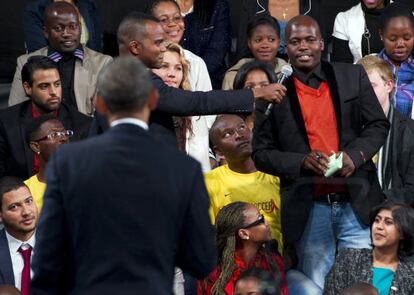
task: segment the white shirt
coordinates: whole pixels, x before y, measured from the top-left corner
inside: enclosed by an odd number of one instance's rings
[[[5,231],[8,243],[10,254],[15,283],[15,287],[19,290],[21,289],[21,285],[22,273],[24,265],[24,261],[22,255],[18,250],[23,244],[23,249],[26,249],[29,245],[32,249],[31,254],[31,262],[33,257],[34,252],[35,240],[35,233],[29,240],[24,242],[17,239],[12,236]],[[33,271],[31,267],[30,272],[31,279],[33,276]]]
[[[144,129],[144,130],[148,130],[148,125],[145,121],[135,118],[121,118],[123,119],[118,119],[113,121],[110,125],[112,127],[122,124],[131,124],[136,125]]]

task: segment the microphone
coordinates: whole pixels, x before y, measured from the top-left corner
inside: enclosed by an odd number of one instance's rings
[[[286,64],[281,68],[281,72],[276,83],[283,84],[286,80],[286,79],[292,75],[293,71],[293,70],[290,64]],[[265,116],[268,116],[270,113],[274,105],[274,103],[269,103],[267,108],[265,112]]]

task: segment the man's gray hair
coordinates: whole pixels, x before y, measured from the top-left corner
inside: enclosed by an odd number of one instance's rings
[[[148,99],[150,91],[153,87],[147,68],[136,58],[129,56],[124,56],[116,58],[104,68],[103,68],[99,74],[97,82],[97,94],[102,97],[108,110],[112,113],[135,111],[141,111]]]

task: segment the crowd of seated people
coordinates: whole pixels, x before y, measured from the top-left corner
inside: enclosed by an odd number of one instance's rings
[[[226,0],[148,0],[144,12],[130,11],[120,22],[117,32],[119,55],[139,60],[147,69],[157,93],[157,105],[152,111],[148,126],[150,135],[160,144],[177,149],[198,161],[204,175],[204,183],[209,199],[209,214],[215,230],[218,259],[208,277],[198,277],[175,266],[175,279],[171,278],[171,292],[176,295],[291,294],[296,295],[348,294],[414,295],[414,15],[412,9],[399,1],[363,0],[336,15],[330,44],[325,42],[312,5],[319,1],[254,1],[254,6],[240,2],[246,13],[236,29],[231,18],[234,7]],[[105,133],[111,126],[96,106],[98,74],[116,58],[102,53],[103,41],[98,8],[94,0],[36,0],[24,8],[23,19],[26,54],[18,57],[7,108],[0,110],[0,217],[3,228],[0,232],[0,294],[30,294],[30,281],[34,274],[30,264],[36,252],[36,227],[43,210],[43,199],[48,183],[48,162],[63,144],[87,140]],[[280,83],[281,67],[291,64],[294,72]],[[321,56],[329,46],[328,60]],[[239,35],[232,41],[231,30]]]

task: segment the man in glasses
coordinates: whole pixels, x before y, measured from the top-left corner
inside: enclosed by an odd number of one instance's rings
[[[43,197],[46,187],[45,172],[47,163],[51,156],[62,144],[66,144],[73,135],[75,133],[71,130],[66,130],[61,122],[52,115],[51,114],[38,117],[32,121],[30,125],[28,126],[26,134],[27,142],[31,150],[39,157],[39,172],[25,181],[25,184],[29,187],[40,214],[43,203]]]
[[[51,4],[45,9],[44,18],[44,35],[48,41],[49,45],[38,50],[30,54],[26,54],[19,57],[17,61],[17,66],[9,98],[9,107],[25,100],[26,100],[25,93],[21,83],[20,74],[22,67],[26,62],[30,56],[38,55],[47,56],[54,60],[58,64],[58,68],[61,79],[62,89],[62,100],[66,103],[76,108],[81,112],[85,114],[92,114],[92,103],[90,99],[95,91],[97,73],[113,58],[94,51],[80,44],[81,29],[81,25],[79,21],[79,14],[75,7],[69,3],[65,2],[56,2]]]
[[[89,127],[91,119],[87,116],[82,114],[72,107],[61,101],[62,90],[60,77],[57,64],[50,59],[44,56],[34,56],[29,58],[28,62],[23,66],[21,74],[24,89],[26,94],[31,99],[7,109],[0,111],[0,177],[5,176],[15,176],[25,179],[39,172],[39,157],[30,150],[25,137],[27,127],[33,119],[46,114],[50,114],[59,119],[65,128],[75,132],[73,140],[77,140],[86,137]]]
[[[221,115],[215,121],[210,131],[210,141],[212,142],[214,151],[221,161],[224,160],[227,164],[219,167],[211,171],[205,175],[205,180],[210,199],[210,214],[213,224],[217,214],[221,208],[230,203],[238,201],[248,202],[254,204],[267,220],[271,230],[272,238],[277,240],[280,252],[282,249],[282,240],[280,218],[280,207],[279,178],[271,175],[266,174],[257,170],[251,157],[252,149],[251,143],[252,135],[251,131],[247,126],[244,120],[239,115]],[[265,220],[259,220],[253,226]]]

